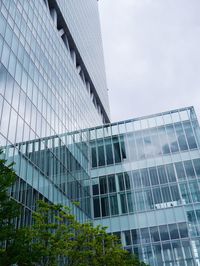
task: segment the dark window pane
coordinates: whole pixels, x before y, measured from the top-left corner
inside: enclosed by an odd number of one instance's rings
[[[116,141],[115,139],[113,144],[114,148],[114,153],[115,163],[118,163],[122,161],[121,158],[120,152],[120,148],[118,140]]]
[[[107,193],[108,189],[107,191],[107,182],[106,177],[100,177],[100,193],[103,194]]]
[[[156,242],[160,241],[160,235],[159,237],[158,227],[156,226],[154,227],[150,227],[150,232],[151,240],[152,242]]]
[[[107,216],[109,216],[110,210],[109,212],[109,208],[108,197],[102,197],[101,199],[101,203],[102,217]]]
[[[98,184],[95,184],[92,186],[93,190],[93,195],[98,195],[99,193],[99,188]]]
[[[133,229],[135,230],[131,230],[133,244],[139,244],[140,242],[140,237],[139,230],[137,229]]]
[[[131,188],[130,183],[130,178],[128,173],[124,173],[124,178],[125,182],[126,190],[130,190],[130,186]]]
[[[117,195],[113,196],[111,196],[110,199],[111,215],[115,215],[119,214],[118,206]]]
[[[170,188],[171,189],[172,201],[179,201],[180,199],[180,194],[178,188],[178,186],[176,185],[171,185]]]
[[[177,229],[177,224],[170,224],[169,227],[169,231],[171,239],[178,239],[179,238],[178,227]]]
[[[122,213],[127,213],[127,206],[126,195],[125,194],[121,194],[120,196],[121,204],[121,209]]]
[[[160,233],[161,239],[161,241],[168,240],[169,240],[169,235],[167,225],[161,225],[163,226],[159,226]]]
[[[96,217],[100,217],[100,207],[99,198],[94,198],[93,200],[94,214],[95,219]]]
[[[186,223],[179,223],[178,226],[181,239],[182,238],[188,237],[188,231]]]
[[[132,244],[131,241],[131,235],[129,229],[128,231],[124,231],[125,239],[126,246],[127,245],[131,245]]]
[[[142,229],[141,230],[141,243],[149,243],[150,241],[150,237],[148,228],[144,228]]]
[[[125,190],[125,186],[124,181],[123,174],[118,174],[118,178],[119,188],[120,191],[124,191]]]
[[[97,167],[97,160],[96,147],[92,147],[92,167]]]
[[[116,192],[116,186],[115,179],[115,175],[110,175],[106,178],[108,178],[108,182],[109,190],[110,193],[115,192]]]
[[[128,208],[129,212],[133,212],[134,210],[133,204],[134,202],[134,195],[131,195],[133,194],[129,192],[128,194],[127,192],[127,198]]]
[[[102,146],[98,146],[98,165],[100,166],[104,166],[105,164],[105,160],[104,147]]]
[[[122,136],[120,136],[120,141],[121,151],[122,159],[126,159],[126,152],[125,148],[124,137]]]
[[[113,156],[112,145],[110,144],[106,144],[105,149],[106,147],[106,155],[107,161],[107,165],[113,164]]]

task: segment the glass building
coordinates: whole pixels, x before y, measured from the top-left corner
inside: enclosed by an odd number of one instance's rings
[[[0,147],[4,153],[0,155],[10,162],[15,162],[14,168],[18,177],[15,183],[10,189],[10,195],[24,207],[18,222],[19,226],[31,224],[32,212],[38,199],[70,206],[79,221],[83,222],[89,220],[108,227],[108,232],[118,234],[125,249],[135,253],[144,261],[153,266],[200,265],[200,128],[193,108],[189,107],[140,118],[110,124],[108,99],[97,0],[0,0]],[[79,206],[73,202],[80,202]]]
[[[76,146],[73,137],[63,138],[61,134],[88,127],[99,125],[109,121],[109,110],[100,27],[97,1],[91,0],[11,0],[1,0],[0,5],[0,145],[3,149],[3,156],[10,161],[15,161],[15,170],[19,177],[15,185],[11,190],[11,195],[24,206],[24,212],[19,223],[23,225],[31,221],[31,211],[34,207],[36,199],[43,199],[54,203],[59,202],[63,204],[70,205],[81,220],[89,219],[83,210],[87,213],[90,205],[82,202],[80,207],[73,206],[72,202],[79,197],[81,202],[88,201],[87,188],[83,189],[82,183],[88,173],[85,163],[84,147]],[[71,186],[73,191],[76,183],[78,191],[69,192]],[[68,182],[68,187],[63,180],[64,176]]]
[[[146,117],[111,124],[90,129],[89,133],[91,160],[91,187],[94,223],[109,227],[108,231],[118,235],[121,239],[123,246],[128,250],[135,253],[144,261],[153,266],[200,265],[200,128],[193,108],[189,107]]]

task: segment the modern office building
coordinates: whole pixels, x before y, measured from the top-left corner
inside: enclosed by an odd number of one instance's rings
[[[41,169],[41,163],[30,164],[30,157],[20,156],[25,153],[33,152],[41,156],[40,151],[48,148],[66,144],[59,136],[64,133],[109,122],[109,110],[100,27],[97,1],[91,0],[36,0],[32,1],[26,0],[1,0],[0,5],[0,146],[4,148],[6,157],[17,162],[15,166],[16,171],[19,176],[19,180],[16,184],[16,198],[26,206],[27,195],[30,194],[30,199],[46,198],[48,200],[55,202],[54,198],[59,195],[58,190],[53,190],[54,179],[50,181],[48,174]],[[25,145],[21,144],[37,139],[41,140],[25,148],[30,150],[24,151]],[[62,196],[60,201],[65,204],[66,192],[59,188]],[[51,156],[57,157],[57,149],[51,149]],[[50,136],[56,136],[51,144],[46,140]],[[47,193],[41,189],[42,184],[46,187]],[[73,147],[77,154],[81,149]],[[25,215],[22,219],[22,225],[24,219],[29,216]],[[62,170],[67,173],[69,168]],[[28,208],[24,208],[27,213]],[[76,176],[72,177],[76,180]]]
[[[91,154],[91,174],[93,205],[93,216],[95,224],[101,224],[108,227],[108,231],[119,235],[125,248],[137,254],[144,261],[153,266],[167,265],[171,266],[182,265],[194,266],[200,264],[200,128],[193,108],[189,107],[145,117],[106,125],[90,129],[89,134]]]
[[[193,108],[189,107],[145,117],[110,124],[108,99],[98,12],[98,4],[96,0],[1,0],[0,4],[0,146],[3,151],[1,155],[10,162],[14,161],[18,178],[10,190],[10,195],[24,207],[18,224],[22,226],[31,223],[31,215],[38,199],[70,206],[79,221],[93,221],[108,227],[108,232],[116,234],[120,237],[124,248],[135,253],[144,261],[153,266],[193,266],[200,265],[200,128]],[[79,206],[73,202],[80,202]]]

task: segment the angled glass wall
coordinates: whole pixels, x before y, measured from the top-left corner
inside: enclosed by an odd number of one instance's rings
[[[88,174],[84,172],[87,162],[82,155],[84,151],[74,144],[75,140],[66,140],[60,135],[76,130],[101,124],[109,120],[108,103],[100,33],[97,2],[88,0],[87,5],[80,4],[76,1],[66,1],[44,0],[31,1],[27,0],[1,0],[0,5],[0,146],[3,150],[3,156],[7,159],[16,163],[15,168],[19,177],[11,193],[16,199],[24,205],[24,214],[34,207],[35,199],[44,198],[49,201],[65,203],[71,206],[71,202],[78,201],[80,197],[87,198],[87,188],[83,188],[81,177]],[[81,209],[89,216],[90,207],[81,199]],[[79,156],[84,160],[80,163],[76,160]],[[94,14],[90,17],[84,18],[84,14]],[[97,53],[94,47],[98,42],[98,49]],[[22,220],[29,219],[25,214]],[[73,16],[76,10],[79,16]],[[70,7],[71,12],[65,12]],[[92,27],[93,23],[96,27]]]
[[[143,260],[153,266],[168,265],[200,265],[200,250],[199,246],[200,240],[199,230],[200,194],[200,128],[193,108],[189,107],[146,117],[115,123],[101,127],[89,129],[90,139],[91,167],[93,206],[93,216],[96,224],[101,224],[108,227],[108,231],[120,236],[123,246],[128,250],[137,254]]]

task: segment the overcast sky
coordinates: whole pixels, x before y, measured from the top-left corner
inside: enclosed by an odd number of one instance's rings
[[[200,0],[100,0],[99,4],[106,69],[109,92],[111,115],[112,121],[127,119],[191,105],[195,106],[196,111],[200,114]]]

